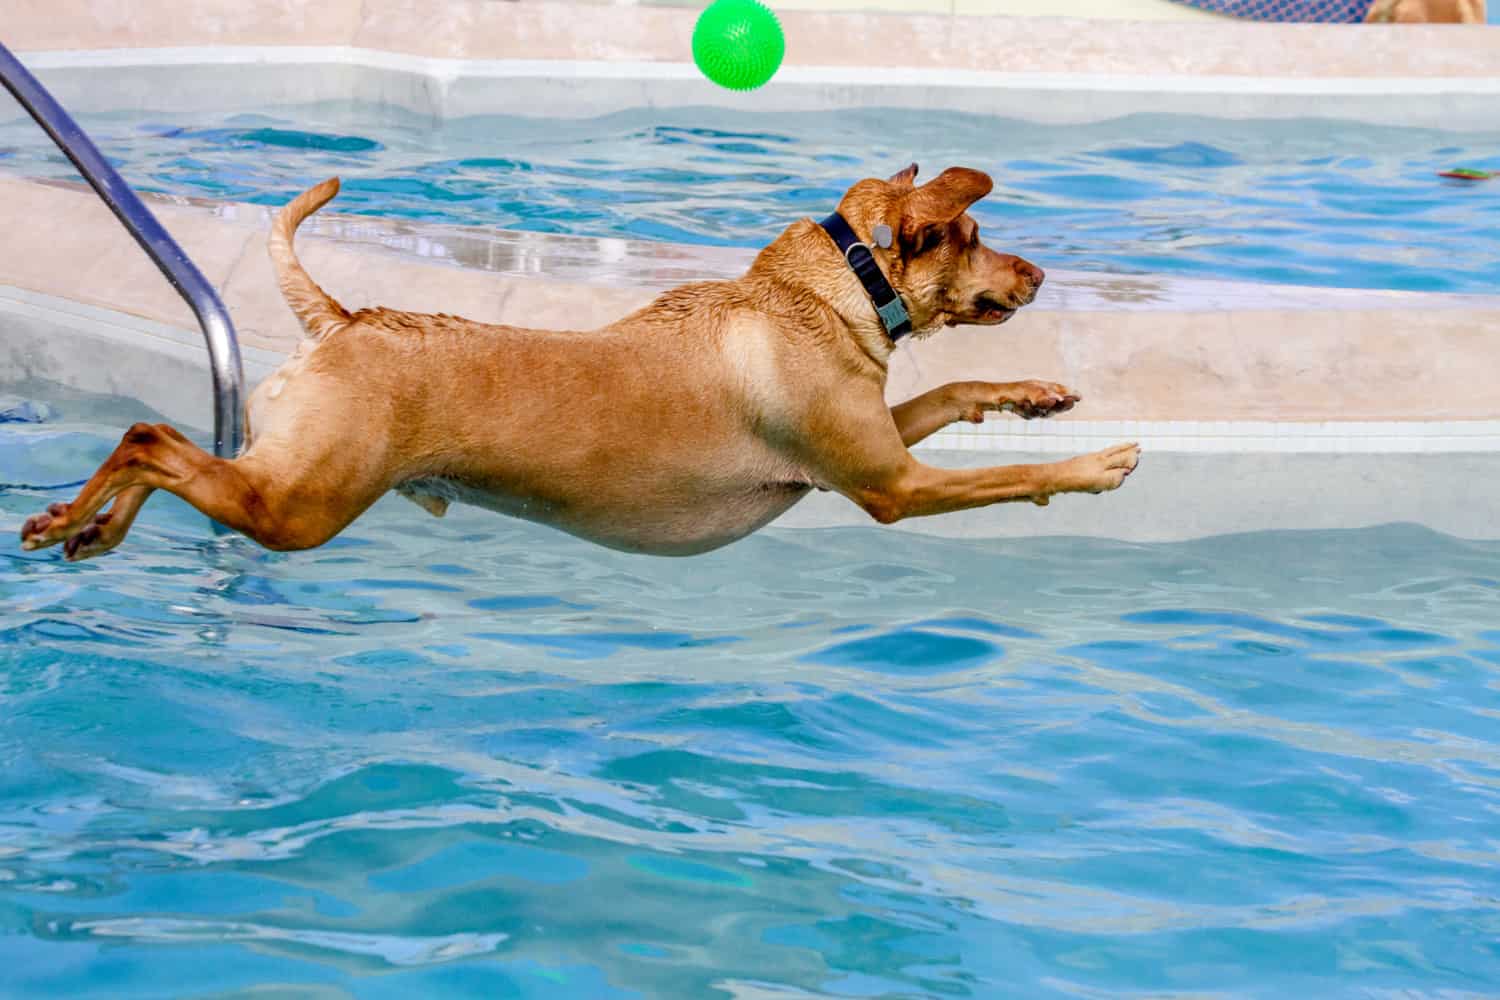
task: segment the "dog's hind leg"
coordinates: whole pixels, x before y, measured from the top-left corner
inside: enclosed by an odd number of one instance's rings
[[[385,491],[386,483],[370,479],[367,463],[306,448],[300,455],[276,454],[275,459],[248,454],[236,460],[216,459],[168,425],[137,424],[127,431],[120,444],[70,504],[53,504],[46,513],[27,519],[21,531],[22,547],[30,551],[85,535],[98,525],[96,516],[112,498],[128,493],[125,523],[110,534],[111,546],[118,543],[134,514],[151,489],[162,489],[181,497],[205,515],[275,550],[312,548],[334,536]],[[95,544],[105,536],[101,529],[99,539],[82,540],[64,549],[69,559],[82,559],[106,550]],[[112,528],[113,517],[101,528]]]

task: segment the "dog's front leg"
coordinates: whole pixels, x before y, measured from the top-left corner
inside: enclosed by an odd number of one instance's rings
[[[1133,442],[1057,462],[956,470],[931,467],[913,460],[896,474],[880,482],[863,484],[845,493],[878,521],[885,524],[911,517],[928,516],[1004,502],[1028,501],[1045,506],[1058,493],[1100,493],[1117,489],[1137,466],[1140,449]]]
[[[892,414],[880,398],[878,385],[873,384],[864,391],[827,392],[803,415],[801,436],[788,443],[795,451],[791,457],[810,473],[816,484],[845,495],[882,523],[1005,502],[1028,501],[1045,505],[1054,494],[1076,492],[1099,493],[1118,488],[1137,465],[1140,450],[1136,444],[1126,444],[1057,462],[955,470],[937,468],[920,463],[906,448]]]
[[[910,447],[946,426],[959,421],[982,423],[987,412],[1011,411],[1024,418],[1047,417],[1071,409],[1081,398],[1076,392],[1057,383],[1029,380],[1004,383],[974,381],[956,382],[941,386],[891,408],[891,412],[904,444]]]

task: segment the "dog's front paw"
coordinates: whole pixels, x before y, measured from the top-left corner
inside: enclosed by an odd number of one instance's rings
[[[963,419],[976,423],[984,422],[986,412],[999,411],[1012,412],[1026,419],[1043,418],[1068,411],[1081,400],[1081,395],[1062,384],[1033,380],[1013,383],[969,383],[967,387],[970,398],[965,401]]]
[[[1008,406],[1001,407],[1027,419],[1043,418],[1068,411],[1081,400],[1081,396],[1075,391],[1061,384],[1034,380],[1012,383],[1013,399]]]
[[[1101,493],[1117,489],[1137,467],[1140,455],[1140,446],[1133,443],[1115,446],[1098,452],[1076,457],[1057,464],[1056,487],[1049,492],[1076,492]]]

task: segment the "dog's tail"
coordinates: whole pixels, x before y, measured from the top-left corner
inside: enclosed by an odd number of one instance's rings
[[[297,315],[309,337],[319,340],[345,327],[351,320],[350,313],[316,284],[299,263],[292,246],[295,231],[304,220],[326,204],[339,192],[339,178],[331,178],[307,190],[281,209],[273,224],[268,244],[268,250],[282,294],[293,312]]]

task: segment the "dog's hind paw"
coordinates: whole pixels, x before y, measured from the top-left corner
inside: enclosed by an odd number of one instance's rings
[[[69,535],[71,526],[68,521],[69,505],[61,502],[51,504],[44,513],[31,516],[24,522],[20,533],[21,547],[25,550],[30,551],[50,546],[66,539]]]
[[[64,545],[64,556],[69,561],[79,561],[101,555],[115,548],[123,536],[120,532],[111,531],[108,526],[113,518],[112,512],[101,512],[94,517],[91,522],[80,531],[67,539]]]

